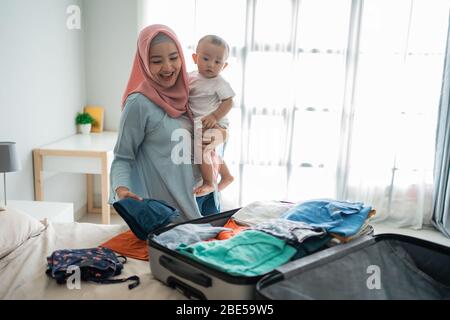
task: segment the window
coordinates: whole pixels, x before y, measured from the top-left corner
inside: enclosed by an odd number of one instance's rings
[[[178,0],[148,0],[145,23],[163,23],[173,27],[184,46],[188,70],[194,69],[190,56],[199,37],[211,33],[219,34],[229,42],[231,49],[229,65],[223,74],[230,82],[237,94],[234,107],[229,116],[231,125],[225,156],[236,178],[235,182],[223,192],[223,198],[230,207],[242,206],[253,200],[274,199],[296,201],[312,198],[327,197],[366,202],[378,210],[378,219],[390,219],[399,226],[411,225],[420,226],[423,218],[430,212],[436,117],[439,100],[448,23],[449,0],[352,0]],[[176,8],[183,15],[175,15],[167,8]]]

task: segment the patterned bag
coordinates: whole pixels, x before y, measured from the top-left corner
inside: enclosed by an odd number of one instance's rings
[[[123,268],[123,264],[128,260],[123,256],[117,256],[111,249],[100,247],[95,248],[83,249],[67,249],[54,251],[47,259],[48,266],[46,272],[47,275],[54,279],[60,284],[66,283],[66,281],[72,274],[71,270],[78,267],[80,270],[81,280],[87,281],[91,281],[104,284],[117,283],[128,281],[134,281],[128,287],[132,289],[139,285],[140,281],[139,276],[131,276],[127,278],[119,279],[109,279],[109,278],[120,274]],[[121,263],[118,258],[124,259]]]

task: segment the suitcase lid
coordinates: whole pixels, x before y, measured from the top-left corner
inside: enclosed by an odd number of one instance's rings
[[[283,265],[261,279],[256,286],[257,297],[264,299],[412,299],[450,299],[450,248],[431,242],[409,236],[394,234],[381,234],[376,236],[367,235],[347,243],[334,246]]]

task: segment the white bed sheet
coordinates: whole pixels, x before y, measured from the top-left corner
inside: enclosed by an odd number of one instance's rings
[[[0,260],[0,299],[81,299],[85,300],[100,299],[157,299],[161,300],[176,299],[186,299],[183,295],[160,282],[152,276],[148,262],[129,258],[119,278],[135,275],[140,276],[140,285],[132,290],[127,289],[130,282],[114,284],[99,284],[82,281],[80,289],[70,289],[65,285],[60,285],[45,274],[46,268],[46,257],[56,250],[60,249],[96,247],[116,235],[127,230],[127,226],[121,225],[102,225],[74,222],[76,223],[50,223],[46,230],[38,236],[30,239],[12,253]]]

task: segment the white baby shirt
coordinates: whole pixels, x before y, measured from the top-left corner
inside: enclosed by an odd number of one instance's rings
[[[189,87],[190,91],[189,96],[189,104],[194,116],[194,118],[207,116],[217,109],[222,101],[235,96],[235,94],[228,82],[219,75],[213,78],[207,78],[198,73],[198,71],[194,71],[189,74]],[[225,117],[219,121],[219,126],[228,127],[228,119]]]

